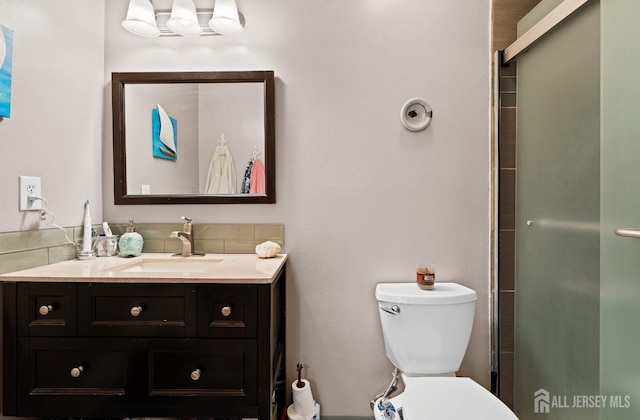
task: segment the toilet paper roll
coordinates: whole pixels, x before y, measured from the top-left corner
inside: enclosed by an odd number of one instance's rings
[[[296,412],[294,408],[293,404],[288,406],[287,411],[287,415],[289,420],[306,420],[305,416]]]
[[[293,407],[296,413],[301,414],[306,417],[315,415],[314,399],[312,393],[310,383],[306,380],[303,379],[304,387],[297,387],[297,380],[292,383],[291,387],[292,391],[293,403]]]

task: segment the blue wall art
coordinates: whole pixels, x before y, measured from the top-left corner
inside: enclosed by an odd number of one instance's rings
[[[0,117],[10,117],[11,105],[12,66],[13,40],[13,31],[2,25],[0,25]]]
[[[164,159],[176,161],[177,159],[177,120],[169,116],[163,108],[159,104],[156,108],[152,109],[153,152],[153,156]]]

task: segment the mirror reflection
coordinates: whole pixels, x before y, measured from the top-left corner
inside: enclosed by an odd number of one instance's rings
[[[273,72],[208,72],[202,73],[113,73],[115,204],[208,203],[275,203],[275,187],[273,109]]]

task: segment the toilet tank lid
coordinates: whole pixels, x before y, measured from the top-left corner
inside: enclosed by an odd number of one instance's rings
[[[462,285],[451,282],[444,282],[436,283],[433,290],[421,290],[417,284],[413,282],[411,283],[381,283],[376,286],[375,295],[377,300],[381,302],[414,304],[425,305],[442,305],[472,302],[478,299],[475,291]]]

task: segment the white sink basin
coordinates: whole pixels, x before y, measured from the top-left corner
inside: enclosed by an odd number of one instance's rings
[[[182,259],[180,260],[143,260],[120,267],[113,268],[113,271],[134,273],[142,273],[146,272],[153,273],[166,273],[170,272],[183,273],[187,272],[192,273],[204,272],[213,268],[223,260],[219,259],[209,259],[205,260],[187,259]]]

